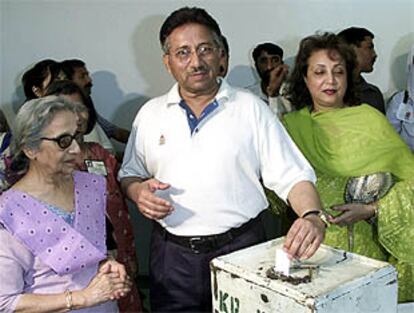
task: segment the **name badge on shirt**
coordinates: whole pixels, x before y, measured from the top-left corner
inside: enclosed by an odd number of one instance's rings
[[[103,176],[107,176],[107,172],[106,167],[103,161],[97,160],[91,160],[87,159],[84,161],[87,168],[87,171],[90,173],[99,175]]]
[[[414,110],[413,106],[409,103],[407,103],[402,102],[399,106],[396,115],[396,117],[400,120],[404,122],[412,124],[413,122],[414,124]]]

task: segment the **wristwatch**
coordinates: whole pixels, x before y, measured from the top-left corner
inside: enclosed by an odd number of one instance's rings
[[[321,210],[308,210],[310,211],[306,211],[301,217],[302,218],[304,218],[309,215],[317,215],[322,221],[325,225],[325,227],[326,227],[330,226],[330,222],[328,221],[328,217],[327,213]]]

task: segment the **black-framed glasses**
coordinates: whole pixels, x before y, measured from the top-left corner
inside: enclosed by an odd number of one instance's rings
[[[42,137],[39,139],[45,140],[52,141],[56,142],[58,146],[62,149],[66,149],[70,147],[72,143],[73,140],[76,140],[78,143],[82,137],[83,134],[78,132],[77,132],[73,135],[69,134],[65,134],[59,135],[60,136],[54,138]]]

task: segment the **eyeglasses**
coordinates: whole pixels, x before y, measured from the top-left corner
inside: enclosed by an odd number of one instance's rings
[[[69,148],[71,145],[73,140],[75,140],[79,143],[81,139],[83,134],[81,133],[76,132],[74,135],[67,134],[63,134],[57,137],[53,138],[42,137],[39,139],[44,140],[52,141],[56,142],[59,147],[64,150],[65,149]]]
[[[194,50],[193,50],[189,47],[185,47],[181,48],[174,52],[173,53],[172,55],[176,58],[182,63],[188,63],[193,53],[196,53],[199,58],[208,58],[212,56],[214,51],[218,48],[210,44],[201,44]]]

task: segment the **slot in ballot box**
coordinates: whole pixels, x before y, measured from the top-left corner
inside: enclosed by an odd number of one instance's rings
[[[276,248],[282,248],[284,237],[270,241],[215,258],[210,263],[214,313],[346,313],[393,313],[397,312],[397,273],[394,267],[387,263],[322,245],[312,258],[297,264],[291,270],[289,277],[278,276],[273,269],[275,262],[275,254]]]

